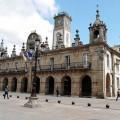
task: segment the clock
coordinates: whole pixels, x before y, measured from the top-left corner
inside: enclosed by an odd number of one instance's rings
[[[57,19],[56,21],[56,25],[62,25],[63,23],[63,19]]]

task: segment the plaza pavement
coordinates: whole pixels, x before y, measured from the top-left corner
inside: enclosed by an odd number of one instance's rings
[[[37,95],[39,98],[39,107],[35,108],[30,108],[24,107],[24,104],[29,100],[24,98],[30,96],[30,94],[12,93],[10,93],[8,94],[13,96],[9,98],[11,99],[3,99],[3,94],[4,93],[0,92],[0,120],[120,120],[120,101],[119,99],[116,103],[115,98],[98,99],[94,98],[88,98],[70,97],[65,97],[59,96],[61,97],[51,96]],[[110,107],[109,109],[105,108],[107,103]],[[58,102],[59,99],[61,102],[60,104],[56,103]],[[88,103],[92,104],[90,105],[92,106],[88,107]],[[48,98],[48,102],[44,101]],[[72,105],[72,103],[73,102],[76,104]],[[19,96],[19,98],[16,97]]]

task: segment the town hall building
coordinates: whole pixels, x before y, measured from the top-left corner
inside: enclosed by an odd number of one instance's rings
[[[16,55],[16,49],[15,44],[12,53],[10,57],[8,57],[7,52],[7,48],[4,48],[3,41],[1,42],[0,51],[0,90],[2,91],[8,85],[9,90],[13,92],[19,92],[24,93],[31,92],[32,83],[34,75],[35,67],[35,62],[34,55],[32,59],[23,59],[23,53],[29,51],[33,51],[35,54],[36,48],[36,41],[39,41],[37,62],[37,66],[36,70],[37,74],[36,85],[36,91],[38,94],[51,95],[56,95],[56,89],[58,89],[61,96],[68,96],[91,97],[100,97],[98,98],[112,97],[117,95],[117,91],[120,87],[120,49],[119,45],[115,48],[110,47],[107,41],[107,26],[100,18],[99,9],[96,12],[96,17],[95,21],[88,26],[89,34],[89,44],[84,44],[80,38],[79,31],[77,30],[74,38],[74,42],[72,44],[71,31],[71,26],[72,18],[65,12],[61,12],[54,16],[54,21],[53,40],[52,49],[49,48],[48,37],[43,43],[42,37],[38,33],[34,32],[30,33],[28,37],[26,45],[23,42],[20,55]]]

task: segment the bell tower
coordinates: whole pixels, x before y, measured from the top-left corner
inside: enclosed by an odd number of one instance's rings
[[[107,42],[106,39],[106,35],[107,29],[105,23],[102,23],[104,22],[100,20],[99,10],[97,8],[96,13],[96,19],[94,23],[93,22],[93,26],[90,22],[89,30],[90,34],[89,32],[90,36],[89,40],[90,38],[90,44],[92,44],[102,42]]]
[[[70,47],[71,45],[71,22],[72,20],[70,16],[65,12],[62,12],[58,13],[54,18],[54,22],[55,20],[54,25],[53,38],[52,49],[56,49],[66,47]]]

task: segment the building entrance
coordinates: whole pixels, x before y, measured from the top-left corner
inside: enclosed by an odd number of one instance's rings
[[[40,91],[40,81],[39,77],[36,77],[36,93],[39,93]]]
[[[91,78],[89,76],[85,76],[82,81],[82,96],[88,96],[86,97],[91,96]]]
[[[106,79],[106,96],[109,97],[110,97],[110,78],[109,74],[107,74]]]
[[[62,81],[62,90],[63,88],[62,92],[63,90],[63,95],[69,95],[67,96],[71,95],[71,81],[70,77],[66,76],[68,77],[64,77]]]
[[[17,79],[15,78],[13,78],[11,85],[11,91],[16,92],[17,88]]]
[[[27,92],[28,79],[27,78],[23,78],[21,82],[21,92]]]
[[[50,95],[54,94],[54,78],[52,77],[48,77],[46,81],[46,94],[50,94]]]

